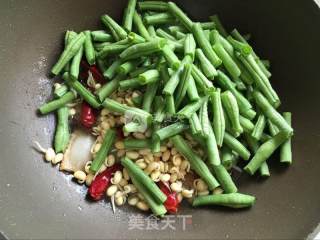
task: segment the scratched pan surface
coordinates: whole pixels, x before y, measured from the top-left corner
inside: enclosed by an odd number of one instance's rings
[[[282,108],[293,112],[294,127],[296,131],[293,143],[294,163],[289,169],[272,164],[272,177],[265,181],[242,175],[237,182],[241,192],[257,195],[256,205],[251,210],[233,211],[217,208],[192,209],[186,205],[181,211],[181,215],[192,215],[192,222],[188,219],[185,232],[178,218],[173,218],[175,230],[168,228],[164,230],[129,230],[129,222],[134,223],[134,217],[139,218],[138,212],[130,208],[121,208],[113,215],[108,202],[90,203],[85,200],[85,189],[77,185],[51,165],[44,163],[40,156],[31,149],[32,140],[38,140],[48,147],[51,141],[55,122],[53,115],[40,118],[34,113],[36,108],[50,98],[52,80],[46,76],[61,50],[63,33],[67,29],[72,29],[77,31],[100,28],[98,16],[107,13],[119,20],[126,1],[92,0],[88,1],[32,0],[21,1],[15,0],[1,0],[0,5],[0,170],[0,231],[12,239],[22,238],[57,239],[88,239],[109,238],[113,239],[166,238],[182,239],[261,238],[267,239],[272,238],[304,238],[320,223],[320,189],[319,184],[320,162],[320,126],[319,121],[320,113],[319,102],[320,76],[319,71],[320,35],[320,11],[312,0],[298,1],[227,1],[223,0],[205,1],[179,1],[180,5],[188,12],[193,19],[204,20],[211,14],[218,13],[229,28],[236,26],[242,32],[252,34],[257,51],[263,57],[271,60],[273,73],[272,82],[282,99]],[[142,222],[142,228],[146,228],[147,222]]]

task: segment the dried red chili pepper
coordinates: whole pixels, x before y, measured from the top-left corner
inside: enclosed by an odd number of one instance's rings
[[[118,164],[113,165],[113,166],[98,174],[92,182],[89,188],[88,193],[93,200],[97,201],[102,199],[107,188],[109,187],[112,176],[116,171],[121,170],[123,169],[122,165]]]
[[[161,191],[167,196],[167,200],[164,203],[165,208],[166,208],[169,213],[177,213],[179,205],[179,200],[178,202],[177,194],[176,192],[172,192],[168,184],[167,183],[159,182],[158,184],[160,188]]]
[[[119,140],[123,140],[125,138],[122,128],[116,128],[116,131],[117,137]]]
[[[105,78],[104,77],[96,65],[92,65],[89,70],[92,74],[92,75],[96,82],[100,83],[104,83],[105,82]]]
[[[94,110],[89,104],[84,101],[83,100],[81,108],[80,121],[82,125],[88,128],[91,128],[94,124],[96,120],[96,118]]]

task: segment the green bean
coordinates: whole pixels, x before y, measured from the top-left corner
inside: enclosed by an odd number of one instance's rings
[[[124,13],[123,21],[123,25],[124,29],[130,32],[132,29],[132,25],[134,12],[136,7],[136,0],[129,0],[128,3],[127,8],[125,8]]]
[[[213,123],[213,130],[216,138],[217,144],[217,145],[221,147],[223,142],[223,139],[225,131],[225,120],[222,106],[221,99],[220,89],[216,89],[216,91],[211,91],[210,94],[210,98],[212,106],[213,120],[212,125]]]
[[[138,6],[141,11],[150,11],[148,10],[155,11],[166,11],[168,10],[168,6],[167,2],[159,1],[145,1],[141,2],[138,2]]]
[[[158,187],[148,175],[129,159],[129,158],[126,157],[121,160],[121,164],[134,176],[136,180],[143,184],[143,185],[152,196],[158,203],[162,203],[166,201],[167,197],[166,196]]]
[[[212,30],[216,28],[216,24],[215,23],[211,21],[212,22],[202,22],[200,23],[202,28],[205,30]]]
[[[230,170],[234,164],[235,165],[237,163],[239,156],[237,153],[231,152],[233,151],[229,148],[225,146],[224,145],[221,149],[221,161],[223,166],[228,170]]]
[[[167,12],[162,12],[164,13],[159,13],[151,15],[145,16],[144,19],[144,23],[148,25],[156,25],[167,24],[171,24],[175,22],[175,18],[169,13]]]
[[[235,79],[239,77],[241,73],[241,71],[237,65],[223,47],[220,43],[215,43],[212,47],[216,53],[218,57],[222,60],[222,63],[232,77],[233,78]]]
[[[123,80],[119,82],[119,88],[122,90],[134,89],[141,88],[141,84],[140,83],[139,78],[133,78],[131,79]]]
[[[229,91],[228,90],[221,94],[221,98],[222,104],[224,108],[231,123],[231,126],[237,137],[238,136],[243,132],[243,129],[240,123],[239,114],[239,108],[236,99],[233,94]]]
[[[181,64],[181,65],[170,78],[168,82],[165,85],[163,89],[162,93],[166,95],[173,95],[174,92],[179,83],[181,74],[182,74],[184,67],[184,63]]]
[[[139,181],[137,176],[133,174],[129,169],[128,172],[128,173],[132,182],[139,192],[143,197],[145,201],[148,205],[152,211],[154,216],[160,216],[160,217],[164,216],[167,211],[163,204],[162,203],[158,203],[151,193],[153,192],[149,190],[144,183],[144,182]],[[158,189],[157,185],[156,186]]]
[[[142,105],[143,97],[142,95],[137,95],[139,96],[132,97],[132,101],[136,107],[140,107]]]
[[[130,47],[130,44],[109,44],[105,46],[97,53],[97,57],[101,59],[103,59],[110,55],[118,54],[122,52]]]
[[[163,55],[167,61],[170,67],[175,70],[180,66],[180,61],[173,51],[169,46],[170,45],[165,45],[162,49],[162,53]]]
[[[195,65],[193,65],[192,70],[192,75],[195,81],[202,90],[205,91],[209,89],[214,89],[212,82],[207,79],[206,77],[199,68]]]
[[[215,175],[222,188],[226,194],[230,193],[234,193],[238,191],[238,190],[230,175],[224,166],[220,164],[221,165],[214,165],[212,168]]]
[[[116,133],[114,130],[110,129],[108,130],[107,130],[104,137],[100,148],[92,162],[90,169],[90,171],[95,172],[99,171],[100,168],[103,164],[114,142],[116,137]]]
[[[194,135],[200,135],[198,134],[202,135],[202,129],[200,121],[198,116],[197,113],[193,113],[189,119],[189,124],[191,129],[191,133]]]
[[[69,89],[68,88],[65,84],[62,84],[60,87],[55,89],[54,92],[54,97],[59,98],[66,94],[67,93]]]
[[[196,85],[193,77],[191,76],[190,76],[188,84],[187,93],[188,97],[190,100],[191,101],[198,101],[200,99]]]
[[[142,105],[142,109],[147,112],[151,112],[151,106],[157,91],[159,84],[156,82],[155,82],[147,85],[146,91],[144,95]]]
[[[159,71],[155,69],[150,69],[152,70],[147,70],[146,72],[139,74],[138,78],[141,85],[144,85],[157,82],[160,79],[160,75]]]
[[[156,31],[157,36],[158,36],[165,39],[173,41],[178,41],[174,38],[175,37],[171,35],[162,29],[160,28],[159,27]]]
[[[86,37],[86,39],[84,43],[84,49],[86,58],[89,65],[91,65],[95,64],[95,51],[93,45],[91,36],[91,32],[87,30],[88,31],[84,31],[84,33]]]
[[[291,137],[290,137],[283,143],[280,149],[280,162],[283,163],[291,164],[292,162],[292,158],[291,141]],[[284,112],[283,115],[283,117],[290,126],[291,126],[292,116],[291,112]]]
[[[156,96],[154,100],[154,111],[155,109],[154,118],[154,122],[156,123],[160,123],[164,120],[165,114],[164,109],[165,107],[163,98],[160,96]]]
[[[92,40],[98,42],[106,42],[113,41],[113,39],[111,35],[105,31],[103,30],[98,30],[96,31],[92,31],[91,34]]]
[[[200,63],[201,67],[202,70],[205,76],[210,79],[213,80],[216,75],[217,77],[217,71],[213,65],[211,63],[206,57],[201,49],[197,48],[199,49],[196,49],[196,56]]]
[[[271,135],[271,136],[275,136],[279,131],[278,127],[276,126],[268,119],[267,121],[269,132]]]
[[[70,43],[72,39],[76,36],[77,36],[77,33],[76,32],[67,30],[65,34],[64,43],[64,48],[65,50]],[[66,72],[70,70],[70,62],[69,62],[65,65],[64,70]]]
[[[131,78],[135,78],[139,76],[140,74],[152,69],[155,68],[155,65],[151,65],[149,66],[145,66],[139,67],[129,73],[129,75]]]
[[[267,162],[263,162],[259,169],[260,176],[263,177],[269,177],[270,175],[269,167],[268,166]]]
[[[189,161],[192,169],[205,181],[208,186],[210,190],[212,190],[218,187],[220,185],[211,173],[206,165],[201,159],[200,157],[193,152],[185,141],[180,135],[177,135],[173,137],[172,136],[171,140],[174,146],[178,151],[181,154]]]
[[[120,54],[120,58],[124,60],[127,60],[137,58],[143,56],[147,56],[153,53],[158,52],[163,48],[167,40],[161,39],[157,39],[149,42],[136,44],[132,46],[131,46],[125,50]]]
[[[186,36],[184,42],[184,54],[185,56],[188,55],[194,60],[195,55],[196,43],[192,34],[186,34]]]
[[[242,143],[232,136],[229,133],[225,132],[224,137],[224,142],[230,149],[239,154],[239,156],[245,160],[248,160],[250,157],[250,153]]]
[[[211,124],[209,120],[208,113],[208,109],[207,102],[209,101],[205,101],[202,106],[200,110],[200,118],[203,134],[206,140],[206,144],[208,156],[208,160],[207,160],[210,170],[213,167],[221,164],[216,138],[212,129]]]
[[[206,56],[213,65],[215,67],[216,67],[220,66],[222,62],[221,59],[220,59],[212,48],[208,40],[205,36],[202,28],[200,23],[194,23],[192,27],[192,31],[195,38],[198,44],[203,51]]]
[[[219,17],[217,16],[219,15],[212,15],[214,16],[210,16],[209,18],[215,25],[215,27],[223,37],[227,37],[228,35],[227,31],[226,31],[221,22]]]
[[[136,117],[139,119],[135,119],[142,122],[142,124],[145,124],[149,126],[152,122],[153,118],[151,114],[141,109],[133,107],[130,107],[123,104],[119,103],[114,100],[107,98],[103,101],[102,106],[104,107],[111,111],[116,112],[123,114],[128,114],[128,116]]]
[[[255,60],[258,65],[263,73],[265,74],[267,78],[270,78],[272,75],[270,71],[269,73],[269,71],[264,64],[260,59],[257,59]]]
[[[101,17],[101,20],[104,25],[109,28],[112,34],[113,38],[117,41],[122,40],[120,39],[125,39],[127,36],[127,32],[115,21],[108,15],[106,14]]]
[[[209,42],[210,40],[210,30],[203,30],[205,37]]]
[[[149,25],[147,29],[148,33],[149,33],[150,37],[155,38],[156,38],[157,34],[156,36],[156,32],[155,29],[153,25]]]
[[[119,74],[126,75],[133,70],[134,70],[139,63],[138,61],[128,61],[123,63],[116,69],[116,72]]]
[[[123,75],[119,74],[113,79],[114,80],[108,82],[99,89],[98,90],[96,93],[96,96],[97,94],[99,100],[102,102],[104,101],[104,99],[108,97],[118,89],[120,83],[121,82],[119,81],[123,79]]]
[[[207,97],[203,97],[198,100],[199,101],[193,102],[192,102],[184,106],[177,114],[178,117],[181,118],[185,118],[189,119],[193,113],[194,113],[198,110],[199,110],[202,105],[205,100],[206,102]]]
[[[233,208],[244,208],[253,206],[255,202],[255,197],[253,196],[243,194],[239,193],[230,193],[226,194],[221,194],[202,196],[196,197],[192,203],[193,207],[196,207],[206,205],[215,205],[228,207]]]
[[[121,60],[115,60],[109,67],[106,71],[103,72],[104,77],[110,79],[114,78],[115,75],[118,68],[121,64],[122,63]]]
[[[270,121],[278,127],[280,131],[283,131],[289,136],[293,135],[293,130],[292,128],[281,115],[281,114],[276,111],[270,104],[266,98],[259,92],[258,91],[254,91],[253,94],[255,100],[257,104],[265,116],[270,119]]]
[[[128,35],[128,41],[133,44],[136,44],[146,42],[146,39],[139,35],[133,32],[130,32]]]
[[[69,124],[68,120],[69,112],[69,108],[64,106],[64,107],[59,108],[57,111],[57,123],[54,141],[54,148],[56,153],[63,152],[64,152],[66,148],[68,145],[70,138]]]
[[[135,150],[149,148],[151,143],[150,140],[146,139],[139,139],[127,138],[123,140],[124,146],[124,148],[127,150]]]
[[[82,33],[79,34],[71,40],[70,44],[65,48],[60,57],[57,63],[53,66],[52,71],[51,69],[52,74],[57,75],[61,72],[68,62],[77,54],[79,50],[83,45],[86,38],[84,34]]]
[[[266,142],[262,144],[256,152],[254,156],[250,161],[243,169],[251,175],[252,175],[261,167],[262,163],[266,161],[278,147],[288,139],[288,136],[286,132],[279,132],[278,134]]]
[[[168,6],[169,12],[179,20],[185,28],[187,28],[190,32],[192,29],[192,27],[193,23],[189,17],[174,3],[172,2],[168,2]]]
[[[135,10],[133,17],[133,22],[138,31],[141,36],[147,40],[151,40],[151,37],[148,31],[144,25],[140,15]]]
[[[173,95],[166,95],[165,98],[166,112],[170,114],[175,114],[176,112],[175,106],[174,99]]]
[[[251,136],[255,139],[259,141],[261,138],[261,137],[266,125],[266,119],[264,115],[260,114],[253,130]]]
[[[174,123],[158,130],[155,133],[156,136],[162,141],[169,138],[181,133],[187,129],[189,128],[188,125],[185,124],[180,122],[175,122],[177,123]]]
[[[72,101],[76,98],[76,94],[74,92],[70,91],[68,92],[58,99],[52,101],[43,105],[39,108],[40,113],[44,115],[45,114],[47,114],[62,107],[66,104]]]
[[[176,32],[187,33],[188,31],[186,28],[180,25],[176,25],[178,26],[169,26],[168,29],[171,33],[172,34],[176,34]]]
[[[232,36],[228,36],[227,39],[231,45],[232,45],[234,49],[241,53],[243,56],[247,56],[253,52],[252,48],[249,44],[245,43],[235,40]]]
[[[176,92],[175,100],[176,108],[178,108],[179,107],[187,92],[188,86],[189,88],[189,81],[191,74],[192,65],[188,63],[186,64],[185,65],[182,74],[180,82],[178,86],[178,88]]]
[[[252,122],[252,121],[240,115],[239,117],[240,123],[245,133],[251,134],[255,126]]]
[[[70,76],[72,80],[78,80],[80,69],[80,65],[83,54],[83,47],[81,47],[78,52],[73,58],[71,61],[70,70]]]
[[[174,33],[174,34],[177,39],[182,40],[180,39],[185,39],[185,38],[187,34],[177,31]]]
[[[93,45],[95,50],[97,51],[96,56],[99,56],[98,53],[99,52],[105,47],[108,46],[112,45],[111,46],[115,45],[113,44],[115,43],[105,42],[101,42],[99,43],[94,43]]]
[[[245,91],[247,88],[243,81],[242,81],[240,77],[235,79],[234,80],[236,89],[240,91]]]

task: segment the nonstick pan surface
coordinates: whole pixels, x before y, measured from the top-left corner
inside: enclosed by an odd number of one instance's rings
[[[53,79],[47,77],[50,69],[60,53],[64,31],[68,29],[79,31],[87,29],[102,29],[98,19],[102,14],[108,13],[119,21],[126,1],[120,0],[63,0],[1,0],[0,5],[0,173],[0,231],[11,239],[63,239],[95,239],[99,238],[120,239],[142,238],[205,239],[221,238],[240,239],[260,238],[265,239],[289,239],[306,238],[320,222],[320,189],[319,185],[320,161],[320,106],[320,73],[319,69],[320,39],[320,10],[312,0],[229,1],[221,0],[176,1],[196,20],[205,20],[211,14],[218,13],[228,28],[236,27],[242,32],[252,34],[255,48],[261,57],[271,60],[273,76],[272,83],[282,99],[282,110],[292,111],[295,134],[293,141],[294,164],[287,168],[279,165],[277,155],[271,161],[271,177],[264,181],[258,178],[250,178],[245,174],[241,175],[237,181],[241,192],[253,194],[258,198],[256,204],[252,209],[237,211],[218,208],[209,208],[193,209],[186,204],[182,209],[180,215],[192,215],[183,232],[176,217],[176,230],[169,229],[161,230],[129,230],[129,223],[134,216],[149,217],[127,207],[119,208],[114,216],[108,202],[90,203],[85,198],[85,188],[71,181],[71,177],[59,172],[57,168],[45,163],[39,154],[31,148],[33,140],[37,140],[48,147],[51,143],[55,122],[54,115],[39,117],[36,113],[36,108],[50,98]]]

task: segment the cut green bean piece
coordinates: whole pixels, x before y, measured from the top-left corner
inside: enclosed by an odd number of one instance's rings
[[[263,162],[259,169],[259,172],[261,177],[265,177],[265,178],[270,176],[270,172],[269,169],[267,162]]]
[[[199,110],[203,103],[203,102],[207,100],[207,97],[203,97],[198,100],[199,101],[193,102],[188,104],[177,113],[177,116],[180,118],[185,118],[189,119],[193,113],[194,113],[198,110]]]
[[[198,134],[202,135],[202,129],[200,121],[198,116],[197,113],[193,113],[189,119],[189,122],[192,134],[195,135],[200,135]]]
[[[137,139],[127,138],[123,141],[124,145],[124,148],[127,150],[137,150],[142,149],[149,148],[151,143],[150,140],[146,139]]]
[[[155,69],[150,69],[152,70],[147,70],[147,71],[141,74],[140,73],[138,78],[141,85],[144,85],[152,83],[159,81],[160,77],[160,75],[159,71]]]
[[[151,15],[145,16],[144,19],[144,23],[148,25],[153,25],[170,24],[174,24],[175,20],[175,19],[170,13],[166,12],[162,13],[159,13]]]
[[[189,128],[188,125],[185,124],[180,122],[177,122],[170,125],[160,129],[159,130],[155,132],[155,135],[162,141],[169,138],[181,133],[187,129]]]
[[[184,68],[184,64],[182,64],[175,73],[171,76],[169,80],[165,85],[163,89],[162,93],[166,95],[173,95],[174,92],[179,83],[180,79],[180,75],[182,74]]]
[[[62,84],[60,87],[56,88],[55,87],[54,93],[54,97],[59,98],[66,94],[67,93],[69,89],[68,88],[65,84]]]
[[[185,56],[188,55],[194,60],[195,56],[196,44],[195,40],[192,34],[186,34],[184,42],[184,54]]]
[[[156,31],[156,33],[159,37],[167,39],[167,40],[176,41],[176,38],[175,40],[174,36],[171,35],[162,29],[160,28],[159,27]]]
[[[115,60],[109,67],[106,71],[103,72],[104,77],[109,79],[113,79],[116,74],[116,72],[118,68],[121,64],[121,60]]]
[[[192,30],[192,27],[193,23],[189,17],[174,3],[172,2],[168,2],[168,8],[171,14],[177,18],[182,24],[182,25],[190,31]]]
[[[225,132],[224,137],[224,143],[231,149],[235,152],[239,154],[239,156],[245,160],[248,160],[250,157],[250,153],[243,144],[231,135],[229,133]]]
[[[137,0],[129,0],[128,3],[127,7],[124,11],[123,24],[124,29],[128,31],[129,33],[132,29],[132,25],[134,12],[136,7],[136,4]]]
[[[216,28],[216,26],[214,22],[202,22],[200,23],[202,28],[205,30],[212,30]]]
[[[258,119],[256,123],[252,133],[251,136],[258,141],[261,139],[262,134],[264,131],[266,124],[266,119],[264,115],[259,115]]]
[[[153,197],[150,192],[146,187],[144,183],[145,182],[140,182],[135,175],[128,170],[128,173],[132,182],[137,189],[139,191],[150,208],[155,216],[159,216],[161,217],[165,215],[167,211],[163,204],[162,203],[158,203]]]
[[[157,39],[149,42],[136,44],[130,47],[125,50],[120,54],[120,58],[124,60],[134,59],[139,57],[151,55],[153,53],[159,52],[164,46],[166,44],[166,40],[162,39]]]
[[[217,77],[217,71],[213,65],[211,63],[206,57],[201,49],[197,48],[199,49],[196,49],[196,56],[200,63],[201,67],[202,70],[205,76],[210,79],[213,80],[216,75]]]
[[[72,101],[76,98],[76,94],[74,92],[70,91],[69,91],[60,98],[52,101],[43,105],[39,108],[40,113],[44,115],[56,110],[62,107],[66,104]]]
[[[288,136],[286,132],[280,132],[275,136],[273,137],[269,140],[261,145],[257,151],[254,156],[250,161],[243,169],[251,175],[252,175],[261,167],[262,163],[266,161],[281,144],[285,142],[288,138]]]
[[[94,158],[90,168],[90,171],[95,172],[99,171],[100,168],[103,164],[114,142],[116,137],[116,133],[114,130],[110,129],[105,133],[101,146],[99,150],[96,154],[95,158]]]
[[[125,39],[127,36],[127,32],[115,21],[108,15],[106,14],[101,17],[101,20],[105,26],[109,28],[112,34],[114,39],[117,41],[122,40],[120,39]]]
[[[97,57],[101,59],[103,59],[107,57],[108,56],[112,55],[119,54],[130,47],[130,44],[109,44],[105,46],[97,53]]]
[[[84,33],[86,37],[84,44],[85,55],[88,63],[91,65],[95,64],[95,51],[93,45],[91,36],[91,32],[87,30],[88,31],[84,31]]]
[[[225,193],[234,193],[238,191],[237,187],[236,186],[226,168],[222,165],[214,165],[212,168],[215,176],[216,176],[217,179]]]
[[[228,34],[221,22],[219,17],[217,16],[219,15],[212,15],[214,16],[210,16],[209,18],[213,23],[214,21],[215,27],[222,36],[226,38],[228,35]]]
[[[239,156],[239,155],[233,152],[232,151],[231,149],[225,146],[224,145],[221,149],[221,161],[223,166],[228,170],[229,170],[237,163]]]
[[[195,81],[200,88],[204,91],[206,91],[210,89],[214,89],[214,87],[211,81],[209,81],[199,68],[195,65],[193,63],[192,71],[192,75]]]
[[[196,197],[192,203],[193,207],[196,207],[206,205],[215,205],[228,207],[233,208],[237,208],[235,209],[241,208],[252,207],[255,202],[255,197],[253,196],[243,194],[239,193],[230,193],[226,194],[221,194],[202,196]]]
[[[141,62],[137,61],[128,61],[123,63],[117,68],[116,72],[119,74],[126,75],[130,72],[136,68],[136,66]]]
[[[220,66],[222,62],[221,60],[212,48],[208,39],[206,39],[206,38],[200,23],[194,23],[192,27],[192,31],[197,43],[203,51],[206,56],[213,65],[215,67],[216,67]]]
[[[175,102],[174,104],[174,99],[173,95],[166,95],[165,98],[166,111],[168,114],[172,114],[172,115],[176,113]]]
[[[101,102],[103,102],[105,98],[107,98],[108,97],[118,89],[120,80],[122,80],[124,75],[118,74],[113,80],[109,82],[104,85],[98,90],[96,94]]]
[[[141,36],[147,40],[151,40],[151,37],[148,31],[144,25],[140,15],[139,15],[137,11],[135,11],[133,16],[133,20],[134,24],[138,31]]]
[[[146,42],[146,39],[139,35],[133,32],[131,32],[128,34],[128,38],[130,42],[134,44]]]
[[[67,30],[65,34],[64,43],[64,48],[65,50],[70,43],[72,39],[76,36],[77,36],[77,33],[76,32]],[[65,65],[64,70],[66,72],[68,72],[70,69],[70,62],[69,62]]]
[[[205,181],[211,191],[219,186],[219,184],[210,171],[206,165],[201,159],[199,156],[194,153],[185,141],[180,135],[177,135],[173,137],[172,136],[171,140],[173,144],[180,154],[181,153],[190,163],[191,167],[201,178],[201,179]]]
[[[265,116],[270,119],[270,121],[278,127],[280,131],[284,131],[287,135],[288,136],[292,136],[293,134],[293,130],[292,128],[281,115],[281,114],[277,112],[264,96],[259,92],[258,91],[254,91],[253,94],[255,100],[257,104]]]
[[[147,112],[151,112],[151,107],[159,85],[157,82],[154,82],[147,85],[146,91],[144,95],[142,105],[142,109]]]
[[[178,84],[178,88],[176,91],[175,101],[176,107],[177,108],[179,107],[187,92],[187,90],[189,86],[189,80],[191,75],[192,65],[188,63],[187,62],[184,67],[179,85]]]
[[[292,162],[292,158],[291,141],[291,137],[290,137],[283,143],[280,149],[280,162],[283,163],[291,164]],[[283,117],[290,126],[291,126],[292,119],[292,115],[291,112],[284,112],[283,115]]]
[[[83,45],[85,41],[86,37],[83,33],[80,33],[71,40],[70,44],[68,44],[64,51],[62,53],[57,63],[53,66],[52,71],[51,69],[52,74],[57,75],[61,72],[68,62],[77,54],[79,50]]]
[[[252,49],[250,45],[249,44],[238,41],[233,38],[231,37],[233,36],[228,36],[227,39],[233,47],[236,50],[242,54],[242,55],[247,56],[252,53],[253,50]]]
[[[275,136],[279,131],[278,127],[276,126],[268,119],[267,121],[269,132],[271,135],[271,136]]]
[[[231,127],[236,135],[237,136],[239,136],[243,131],[243,129],[240,123],[239,114],[239,108],[236,99],[233,94],[229,91],[225,91],[225,92],[221,94],[221,101],[225,111],[227,111],[226,112],[231,124]]]
[[[103,30],[98,30],[96,31],[92,31],[91,34],[92,40],[98,42],[108,42],[113,41],[113,39],[111,35],[105,31]]]
[[[189,97],[190,101],[198,101],[200,98],[194,79],[191,74],[189,81],[187,91],[188,99]]]
[[[212,122],[213,126],[213,130],[216,138],[217,144],[217,145],[221,147],[223,142],[224,132],[225,134],[225,121],[224,114],[222,106],[221,99],[220,89],[215,90],[217,91],[211,91],[210,94],[210,98],[212,106],[213,120]]]
[[[57,123],[54,141],[54,148],[56,153],[64,152],[68,145],[70,138],[69,121],[68,123],[69,112],[69,108],[64,106],[64,107],[59,108],[57,112]]]
[[[156,36],[156,31],[153,25],[149,25],[147,29],[148,33],[149,33],[150,37],[155,38],[156,38],[157,34]]]
[[[126,157],[121,160],[121,164],[134,176],[136,180],[143,184],[143,185],[152,196],[158,203],[162,203],[166,201],[167,197],[166,196],[159,188],[151,178],[141,169],[128,158]]]
[[[180,64],[180,61],[176,55],[173,51],[169,46],[170,45],[165,45],[162,49],[163,56],[164,56],[168,63],[171,68],[175,70],[179,68]]]
[[[81,47],[78,52],[73,58],[71,62],[70,69],[70,76],[72,80],[78,80],[79,76],[80,69],[80,65],[83,54],[83,47]]]
[[[142,2],[138,2],[138,6],[141,11],[166,11],[168,10],[168,6],[167,2],[161,1],[144,1]]]
[[[240,115],[239,117],[240,123],[245,133],[251,134],[255,126],[252,121]]]

